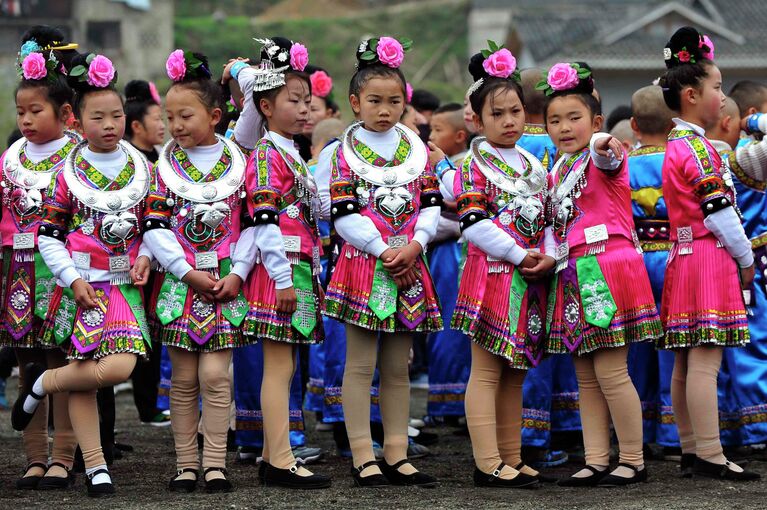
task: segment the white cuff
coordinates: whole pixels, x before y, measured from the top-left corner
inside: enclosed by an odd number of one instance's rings
[[[82,278],[79,272],[73,267],[68,267],[63,270],[59,276],[59,279],[63,282],[66,287],[71,288],[72,283],[78,279]]]
[[[250,271],[249,265],[244,262],[236,262],[231,266],[230,274],[234,274],[238,276],[244,283]]]
[[[371,254],[377,258],[379,258],[389,247],[387,243],[383,241],[380,237],[372,240],[366,244],[363,250],[364,251]]]
[[[595,149],[595,145],[597,141],[603,138],[612,136],[606,133],[595,133],[592,137],[590,143],[590,153],[592,160],[597,168],[604,170],[615,170],[620,167],[623,156],[621,152],[621,158],[617,158],[611,151],[608,151],[608,156],[603,156],[597,153]]]
[[[506,256],[504,258],[509,261],[513,263],[514,265],[519,266],[528,254],[528,252],[518,244],[514,244],[508,251]]]
[[[187,262],[185,258],[177,258],[171,262],[166,268],[168,272],[172,273],[174,276],[180,280],[182,280],[185,275],[193,269],[191,265]]]
[[[430,242],[430,237],[428,233],[422,230],[419,230],[414,233],[413,240],[418,242],[422,248],[422,252],[425,253],[429,242]]]
[[[291,274],[283,273],[279,274],[275,279],[274,277],[275,285],[275,289],[280,290],[289,288],[293,286],[292,277],[292,270]]]

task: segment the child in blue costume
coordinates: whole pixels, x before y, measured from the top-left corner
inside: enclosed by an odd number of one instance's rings
[[[660,86],[650,85],[637,90],[632,97],[632,113],[631,126],[641,146],[629,153],[629,170],[632,204],[635,228],[641,246],[656,305],[660,307],[664,273],[670,247],[668,215],[662,193],[661,170],[664,161],[667,136],[673,125],[673,113],[665,104]],[[643,417],[643,440],[645,444],[654,442],[666,448],[679,446],[679,439],[673,415],[670,392],[671,376],[674,360],[673,352],[664,350],[656,352],[653,344],[633,344],[630,348],[628,361],[629,373],[638,391],[642,405]]]
[[[767,298],[765,291],[767,257],[767,202],[765,177],[767,173],[767,141],[762,137],[767,130],[767,115],[758,112],[767,99],[767,89],[764,85],[744,83],[735,86],[732,91],[739,102],[727,97],[719,124],[708,132],[714,146],[730,169],[737,194],[737,204],[741,214],[745,231],[752,244],[757,269],[748,304],[748,320],[751,342],[739,349],[725,349],[718,381],[719,409],[722,445],[733,447],[767,442],[767,383],[767,365],[763,364],[767,356]],[[741,138],[741,128],[745,129],[747,136]]]

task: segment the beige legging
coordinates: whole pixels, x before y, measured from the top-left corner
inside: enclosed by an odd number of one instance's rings
[[[358,467],[375,459],[370,428],[370,387],[372,383],[378,350],[378,332],[347,324],[346,329],[347,344],[346,359],[342,390],[343,407],[346,427],[353,456],[354,467]],[[380,360],[379,364],[380,380],[379,400],[384,430],[384,456],[387,463],[391,465],[407,457],[410,390],[408,366],[409,355],[412,344],[412,333],[381,333]]]
[[[74,433],[82,451],[85,467],[89,468],[105,464],[100,440],[98,411],[96,401],[96,390],[105,386],[111,386],[123,382],[129,378],[135,366],[137,355],[130,353],[120,353],[106,356],[97,360],[76,360],[63,367],[45,371],[43,378],[43,387],[46,394],[69,392],[69,415]]]
[[[723,348],[714,346],[706,346],[677,350],[675,354],[675,362],[672,375],[671,392],[673,407],[683,453],[693,453],[706,460],[722,457],[723,451],[720,441],[717,388],[717,379],[722,357]]]
[[[204,446],[202,468],[225,467],[227,435],[229,424],[229,414],[232,397],[229,370],[232,354],[232,349],[201,353],[169,346],[168,351],[172,366],[170,397],[171,425],[173,433],[177,458],[177,466],[178,470],[186,468],[199,469],[197,438],[199,418],[199,397],[202,396],[202,403]]]
[[[264,425],[264,443],[262,453],[264,460],[269,464],[280,469],[287,469],[295,465],[296,461],[291,448],[289,436],[289,397],[291,384],[296,368],[296,345],[289,343],[262,339],[264,366],[260,399]]]
[[[641,404],[636,390],[628,374],[627,365],[628,346],[610,348],[604,348],[582,356],[573,356],[578,385],[586,462],[587,465],[609,466],[610,430],[610,421],[611,417],[618,438],[620,454],[620,462],[636,466],[643,465],[643,437]]]
[[[60,463],[71,469],[77,443],[69,416],[69,394],[64,392],[54,394],[51,398],[53,402],[53,423],[55,431],[51,453],[51,461]],[[22,433],[25,452],[28,464],[35,462],[48,464],[49,447],[48,442],[48,398],[43,398],[29,425]],[[25,365],[31,362],[39,363],[48,368],[57,368],[65,366],[67,362],[65,353],[59,349],[20,348],[15,350],[19,366],[19,384],[20,390],[25,380]]]
[[[506,360],[489,352],[472,342],[471,347],[472,358],[470,375],[466,392],[465,409],[475,462],[480,471],[491,473],[503,462],[513,469],[521,463],[522,387],[526,372],[511,368]]]

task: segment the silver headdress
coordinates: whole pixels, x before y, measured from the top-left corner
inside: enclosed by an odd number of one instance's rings
[[[263,58],[256,68],[256,77],[253,91],[258,92],[275,89],[285,85],[285,73],[290,67],[290,54],[288,49],[282,48],[271,39],[267,38],[254,38],[255,41],[262,44],[262,53],[268,55],[268,58]],[[275,61],[279,63],[279,67],[275,67]]]

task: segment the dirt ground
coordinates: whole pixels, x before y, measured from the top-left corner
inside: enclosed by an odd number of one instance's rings
[[[350,461],[337,457],[333,447],[332,434],[313,432],[313,419],[308,418],[309,444],[321,446],[328,452],[327,460],[312,469],[333,476],[333,488],[321,491],[294,491],[261,487],[256,478],[256,467],[235,464],[230,453],[230,477],[236,488],[234,493],[223,495],[209,495],[199,492],[188,495],[177,495],[166,491],[167,480],[175,473],[171,428],[159,429],[141,425],[130,394],[117,395],[117,440],[135,447],[111,468],[118,493],[114,498],[100,502],[86,497],[83,476],[79,475],[74,489],[64,492],[16,491],[14,484],[24,465],[20,435],[11,429],[9,412],[0,412],[0,509],[21,510],[46,507],[54,510],[101,508],[176,510],[194,508],[238,509],[279,508],[332,509],[340,508],[437,509],[469,508],[560,509],[733,509],[764,508],[767,497],[767,481],[739,484],[701,479],[687,480],[677,477],[677,465],[668,462],[652,461],[648,463],[650,483],[622,489],[574,489],[546,486],[533,491],[477,489],[473,487],[471,476],[473,465],[468,437],[456,435],[450,428],[435,429],[440,435],[440,442],[432,448],[433,456],[414,462],[418,467],[441,478],[441,485],[433,490],[395,488],[364,490],[353,488],[349,471]],[[414,390],[413,416],[423,416],[425,408],[425,390]],[[556,476],[572,472],[577,466],[567,465],[552,471]],[[767,465],[755,461],[750,467],[767,476]],[[8,381],[9,399],[14,396],[15,379]]]

